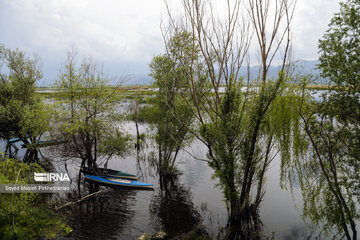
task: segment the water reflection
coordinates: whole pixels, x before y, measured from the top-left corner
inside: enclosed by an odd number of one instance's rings
[[[193,230],[198,227],[201,222],[201,215],[194,206],[190,190],[180,183],[177,178],[168,178],[160,177],[160,187],[157,192],[153,197],[149,206],[152,224],[156,227],[161,226],[164,231],[170,236],[175,236]]]
[[[140,181],[154,183],[156,192],[143,191],[121,192],[111,192],[99,195],[71,207],[63,209],[62,215],[68,217],[69,225],[73,228],[72,239],[136,239],[144,233],[152,234],[162,229],[174,236],[191,230],[198,225],[204,224],[211,235],[216,238],[220,226],[226,226],[227,213],[222,194],[220,189],[214,186],[218,183],[217,179],[212,179],[213,170],[209,168],[206,162],[194,160],[187,152],[180,152],[177,167],[183,174],[176,179],[159,182],[159,177],[151,164],[152,152],[156,150],[147,138],[147,146],[138,153],[134,152],[124,158],[115,156],[109,163],[109,167],[138,175]],[[298,217],[301,213],[301,195],[296,187],[293,194],[288,190],[281,189],[279,185],[279,176],[281,161],[277,157],[268,171],[266,193],[260,211],[260,215],[266,235],[270,237],[273,231],[276,239],[300,239],[303,234],[291,226],[304,227],[303,221]],[[79,180],[79,173],[80,161],[76,159],[56,158],[57,154],[52,151],[52,147],[41,148],[40,154],[44,156],[39,156],[42,162],[46,157],[56,169],[49,172],[67,172],[72,182],[71,187],[74,191],[70,194],[58,196],[61,202],[74,201],[84,196],[90,192],[88,183],[83,181],[83,175]],[[192,151],[188,149],[194,155],[199,158],[206,158],[206,149],[198,142],[194,141],[191,145]],[[134,122],[127,122],[125,128],[127,132],[135,136],[136,131]],[[21,149],[21,143],[15,143],[19,148],[17,158],[22,159],[27,149]],[[143,124],[138,126],[141,133],[146,131],[147,125]],[[6,142],[0,140],[0,147],[3,152],[6,147]],[[197,211],[204,204],[206,211]],[[298,211],[294,206],[294,199],[297,203]],[[80,190],[77,186],[80,179]],[[57,146],[52,146],[57,150]]]
[[[6,145],[5,152],[9,158],[15,158],[19,150],[19,149],[16,145],[7,143]]]
[[[104,235],[108,239],[119,239],[119,236],[126,232],[126,231],[130,226],[134,213],[134,202],[137,192],[131,191],[114,190],[116,189],[110,191],[93,197],[72,206],[69,212],[70,216],[69,221],[70,226],[75,230],[70,236],[74,239],[104,239]],[[99,189],[90,184],[89,183],[90,192],[96,191]]]
[[[28,149],[22,147],[23,142],[22,141],[18,141],[13,143],[7,143],[9,142],[5,139],[0,138],[0,151],[3,151],[9,158],[13,158],[20,159],[24,161],[25,159],[26,161],[25,156],[29,154],[28,151]]]

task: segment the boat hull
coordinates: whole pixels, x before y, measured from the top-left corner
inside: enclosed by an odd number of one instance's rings
[[[137,176],[135,175],[123,172],[111,169],[98,168],[98,169],[103,176],[118,178],[120,178],[132,180],[137,180]],[[90,173],[89,169],[86,167],[82,167],[79,169],[85,173]]]
[[[90,181],[98,183],[104,185],[112,187],[118,187],[130,189],[138,189],[149,190],[153,190],[154,186],[153,184],[145,183],[127,179],[109,177],[103,176],[85,175],[85,178]]]

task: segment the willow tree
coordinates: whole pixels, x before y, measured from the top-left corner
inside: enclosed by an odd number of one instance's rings
[[[0,73],[0,137],[7,139],[14,138],[20,138],[28,149],[25,156],[25,160],[32,161],[37,159],[37,144],[43,134],[50,129],[51,108],[43,102],[39,94],[35,93],[36,87],[36,83],[43,77],[39,66],[37,56],[31,57],[19,50],[11,50],[4,47],[0,46],[0,66],[5,65],[5,71]]]
[[[189,50],[191,58],[181,62],[182,66],[190,68],[185,77],[189,88],[179,93],[191,111],[189,113],[193,115],[197,124],[187,125],[189,131],[205,144],[208,150],[209,165],[215,170],[215,176],[219,179],[230,214],[229,219],[229,240],[240,236],[241,239],[260,238],[259,231],[258,211],[264,192],[265,174],[271,160],[271,148],[274,144],[272,140],[267,133],[275,133],[274,129],[266,131],[267,119],[273,110],[273,105],[277,98],[283,95],[285,90],[284,86],[288,78],[286,72],[286,65],[290,48],[290,25],[294,8],[294,2],[283,0],[271,1],[252,0],[246,1],[243,6],[241,1],[227,1],[225,15],[218,15],[210,1],[192,0],[182,0],[183,12],[179,21],[177,22],[168,4],[169,26],[163,29],[165,43],[168,43],[172,35],[176,35],[180,31],[189,31],[192,36],[192,43]],[[255,77],[258,86],[250,85],[250,75],[246,84],[240,75],[241,67],[248,54],[251,30],[255,31],[255,42],[260,55],[260,64],[259,75]],[[207,80],[206,84],[199,85],[201,78],[197,75],[194,67],[199,60],[194,57],[198,46],[200,59],[204,63],[207,73]],[[268,71],[275,58],[281,61],[281,71],[273,82],[268,77]],[[178,113],[175,101],[173,115],[181,122],[181,117]],[[247,91],[242,91],[243,86],[247,87]],[[223,95],[221,86],[226,89]]]
[[[57,107],[58,111],[58,117],[55,124],[58,130],[55,134],[61,139],[67,140],[67,143],[61,145],[58,149],[61,156],[66,158],[76,158],[81,159],[81,167],[86,165],[90,168],[96,170],[99,164],[104,163],[107,165],[108,160],[115,155],[122,155],[126,152],[129,136],[121,132],[118,121],[119,117],[119,113],[115,107],[115,100],[117,87],[108,87],[109,79],[105,77],[101,67],[89,58],[84,58],[81,64],[77,64],[76,58],[77,54],[75,49],[68,52],[67,60],[63,69],[60,74],[57,86],[63,94],[64,101],[58,103]]]
[[[321,101],[306,101],[309,97],[305,97],[299,110],[302,120],[304,139],[308,144],[307,149],[302,158],[298,158],[293,164],[296,168],[295,173],[299,180],[304,199],[303,216],[312,219],[314,224],[319,225],[328,233],[344,239],[357,239],[357,222],[359,218],[359,212],[358,203],[360,199],[359,177],[358,173],[360,168],[359,156],[360,138],[360,105],[359,101],[360,71],[359,57],[360,37],[360,2],[350,0],[345,3],[340,3],[340,12],[335,14],[330,23],[329,28],[319,42],[320,62],[319,66],[322,76],[330,79],[330,85],[329,90]]]

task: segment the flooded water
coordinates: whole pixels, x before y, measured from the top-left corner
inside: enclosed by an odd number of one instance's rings
[[[207,162],[195,160],[193,156],[197,158],[206,158],[206,148],[199,142],[194,140],[190,147],[180,153],[177,162],[177,167],[182,173],[176,181],[169,184],[165,191],[161,191],[158,177],[155,171],[144,158],[151,151],[156,150],[148,139],[148,147],[143,151],[138,161],[134,150],[131,154],[124,158],[115,158],[109,162],[108,167],[139,175],[139,181],[151,183],[155,185],[154,191],[127,190],[129,191],[113,190],[78,204],[68,211],[65,211],[70,225],[73,229],[71,239],[136,239],[144,233],[154,234],[161,229],[166,231],[169,235],[174,236],[190,231],[195,227],[204,227],[210,235],[215,238],[220,228],[226,225],[228,215],[221,190],[217,185],[218,181],[212,178],[213,170],[208,166]],[[309,230],[300,218],[300,211],[296,207],[301,208],[301,201],[298,189],[294,188],[293,197],[290,191],[282,190],[280,186],[280,160],[277,156],[273,162],[267,174],[266,193],[260,209],[260,214],[264,230],[269,236],[274,232],[276,237],[283,239],[301,239]],[[77,191],[77,185],[80,161],[66,161],[75,196]],[[54,160],[53,163],[58,172],[66,172],[64,162]],[[135,123],[129,122],[124,125],[124,130],[131,134],[135,134]],[[81,191],[87,191],[91,185],[81,178]],[[50,157],[51,153],[43,149],[43,154]],[[143,124],[140,128],[141,133],[147,131]]]
[[[194,140],[190,146],[180,153],[177,159],[177,167],[182,173],[176,181],[168,184],[168,189],[161,191],[158,177],[155,171],[145,159],[148,154],[156,149],[148,138],[147,146],[141,154],[141,159],[137,159],[135,150],[125,158],[114,158],[109,162],[108,167],[130,173],[137,174],[140,181],[151,183],[155,186],[154,191],[125,190],[115,190],[102,194],[76,205],[70,209],[63,212],[73,230],[70,239],[137,239],[144,233],[154,234],[161,229],[166,231],[169,235],[174,236],[190,231],[195,227],[202,227],[215,239],[220,228],[226,225],[228,215],[221,190],[217,185],[218,181],[212,178],[213,171],[205,161],[196,160],[193,156],[197,158],[206,158],[206,148],[198,141]],[[278,239],[303,239],[304,235],[310,231],[311,226],[307,226],[300,218],[301,210],[301,198],[298,187],[294,187],[293,195],[288,191],[280,188],[280,158],[276,156],[267,173],[266,193],[260,208],[260,215],[265,233],[271,236],[273,232]],[[77,193],[77,185],[79,173],[80,161],[72,160],[66,162],[69,175],[72,180],[73,198]],[[54,159],[52,163],[58,172],[66,172],[64,162]],[[135,123],[127,122],[124,126],[124,130],[129,133],[135,135]],[[83,196],[90,186],[82,177],[80,181]],[[52,158],[51,153],[45,148],[41,151],[46,157]],[[146,125],[140,125],[140,133],[147,132]],[[60,196],[63,201],[65,196]],[[71,199],[71,195],[65,197]],[[19,155],[23,154],[20,150]]]

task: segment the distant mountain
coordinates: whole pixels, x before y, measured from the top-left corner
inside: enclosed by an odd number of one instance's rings
[[[295,73],[303,75],[306,74],[312,74],[314,78],[313,84],[328,84],[329,80],[320,77],[320,72],[317,68],[317,64],[319,64],[319,60],[307,61],[309,60],[299,60],[292,63],[295,64]],[[141,74],[143,75],[138,75],[134,77],[130,80],[123,84],[125,85],[150,85],[154,80],[153,78],[145,74]],[[282,66],[271,66],[268,73],[268,78],[272,78],[276,77],[278,73]],[[253,80],[258,74],[259,70],[259,66],[251,66],[250,69],[250,79]],[[240,71],[240,76],[244,76],[247,80],[247,67],[242,67]]]
[[[143,75],[139,75],[131,77],[130,80],[126,81],[123,85],[127,86],[138,85],[151,85],[154,80],[153,78],[145,74],[141,74]]]
[[[320,77],[320,72],[317,68],[317,64],[319,64],[319,60],[308,61],[306,60],[299,60],[291,63],[295,65],[294,72],[295,70],[294,74],[298,74],[303,75],[308,74],[312,74],[314,78],[314,80],[313,84],[328,84],[329,80],[324,78]],[[273,78],[277,77],[279,70],[280,72],[281,66],[277,65],[279,66],[271,66],[268,71],[268,78]],[[253,66],[249,68],[250,72],[250,80],[252,80],[253,81],[256,76],[257,78],[260,68],[260,66]],[[246,67],[242,67],[241,72],[240,70],[240,75],[245,77],[246,80],[248,72]]]
[[[326,85],[329,83],[329,79],[323,78],[320,75],[320,71],[317,67],[317,65],[321,62],[318,60],[309,61],[305,60],[299,60],[295,62],[296,68],[296,72],[302,74],[308,74],[308,73],[312,74],[314,78],[314,83],[312,84],[322,84]]]

